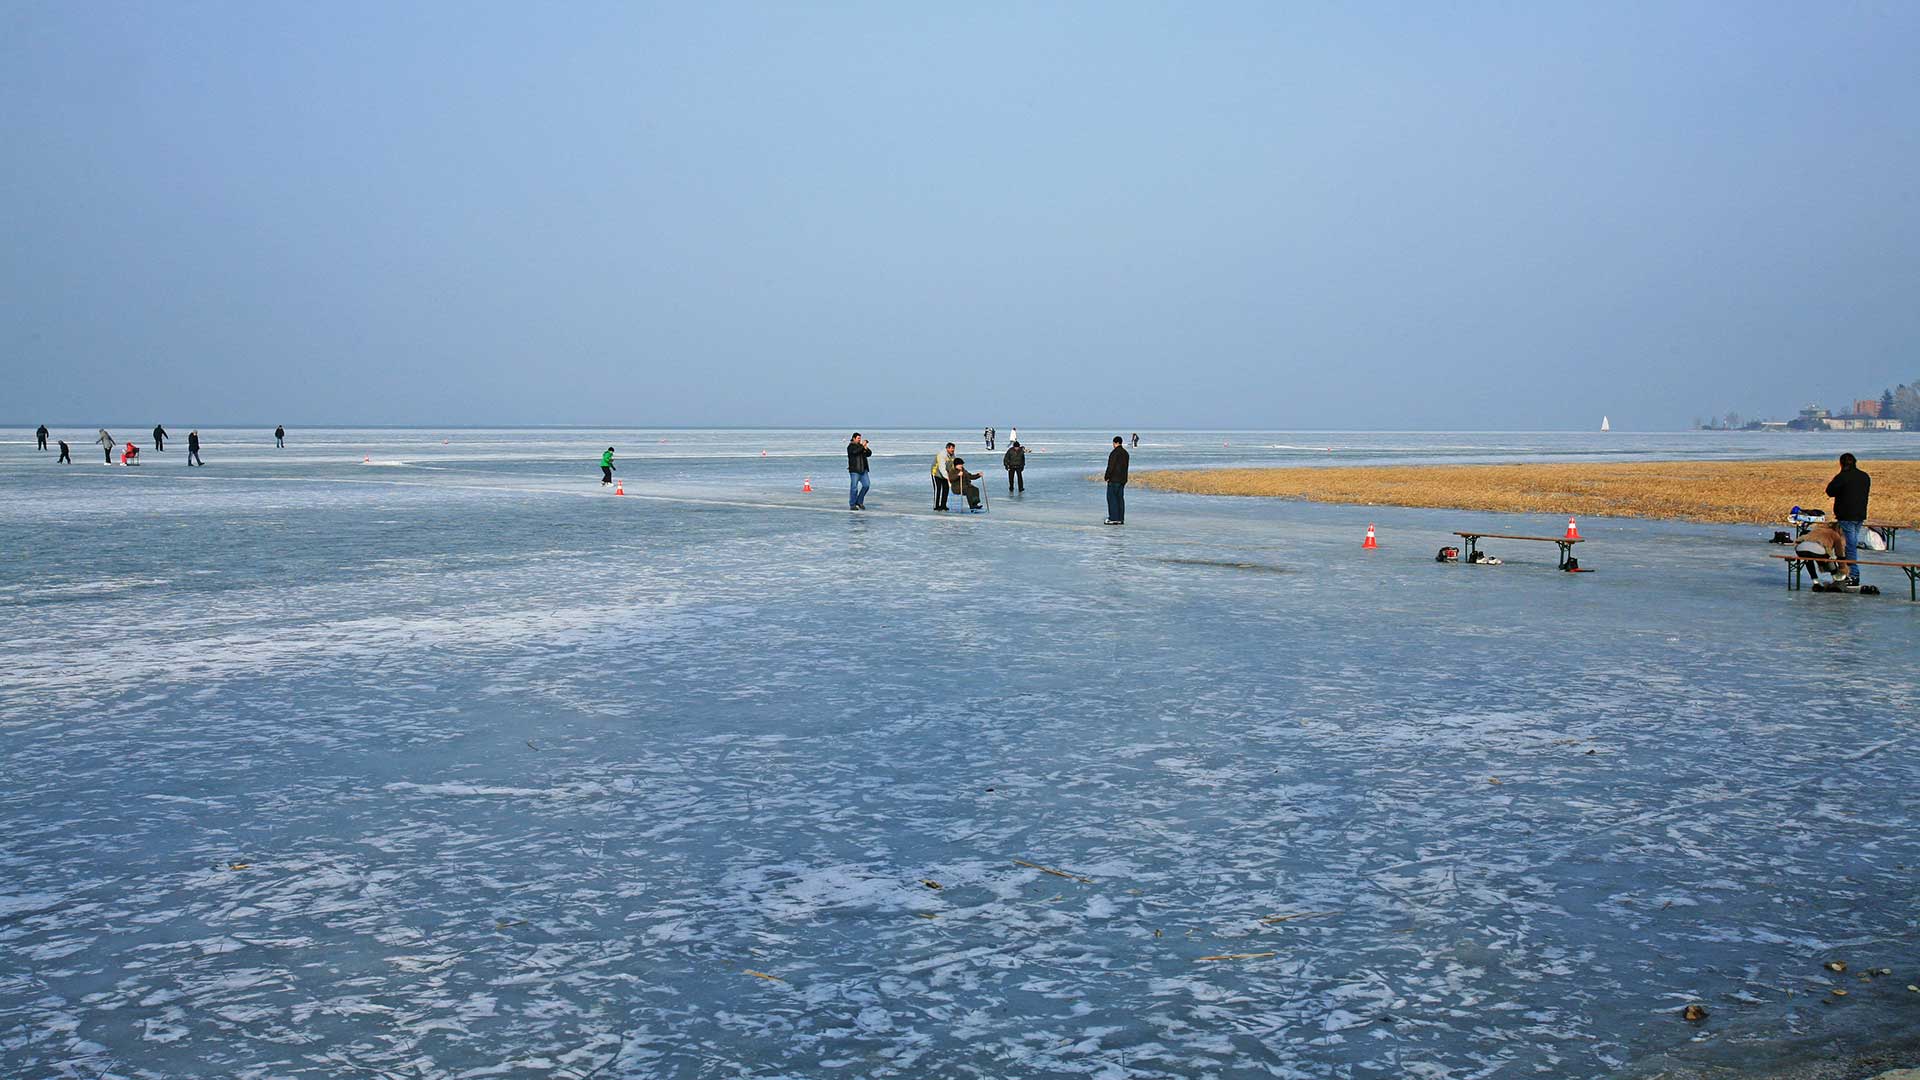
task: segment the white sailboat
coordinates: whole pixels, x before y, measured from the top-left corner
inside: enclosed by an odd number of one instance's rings
[[[1610,424],[1607,416],[1603,415],[1602,423],[1599,430],[1602,432],[1606,432],[1610,431]]]

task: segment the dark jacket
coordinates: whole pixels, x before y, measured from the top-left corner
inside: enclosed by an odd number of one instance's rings
[[[849,473],[865,473],[869,471],[868,460],[872,453],[871,448],[858,443],[850,442],[847,447],[848,469]]]
[[[1858,467],[1842,469],[1827,485],[1826,494],[1834,499],[1834,516],[1838,521],[1866,521],[1870,487],[1870,476]]]
[[[200,442],[197,432],[190,432],[188,439],[188,445],[190,450],[198,450]]]
[[[168,434],[162,425],[157,425],[153,430],[153,434],[156,439],[168,437]]]
[[[1105,476],[1105,480],[1110,483],[1126,484],[1128,477],[1129,455],[1126,449],[1120,446],[1115,446],[1109,456]]]
[[[1025,454],[1024,448],[1019,446],[1012,446],[1003,457],[1003,467],[1009,471],[1020,470],[1024,468]]]

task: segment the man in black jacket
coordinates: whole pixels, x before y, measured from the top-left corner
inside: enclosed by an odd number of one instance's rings
[[[1014,493],[1016,481],[1018,481],[1018,491],[1024,493],[1024,481],[1023,477],[1025,450],[1016,438],[1003,458],[1003,465],[1008,474],[1009,493]]]
[[[1103,524],[1114,525],[1124,525],[1124,490],[1128,476],[1129,455],[1123,444],[1122,438],[1116,435],[1113,439],[1105,474],[1107,486],[1108,518]]]
[[[43,424],[38,427],[36,434],[37,440],[37,450],[44,451],[48,449],[48,441],[50,433],[48,428]]]
[[[864,499],[869,489],[869,459],[872,453],[870,445],[857,431],[852,436],[847,447],[848,469],[850,476],[850,510],[864,510]]]
[[[1840,471],[1827,485],[1826,494],[1834,499],[1834,517],[1845,539],[1845,557],[1849,562],[1849,584],[1859,585],[1859,569],[1856,562],[1858,538],[1867,516],[1870,488],[1870,475],[1857,468],[1857,458],[1851,453],[1844,453],[1839,457]]]
[[[156,452],[164,452],[164,442],[168,434],[162,425],[156,424],[152,433]]]

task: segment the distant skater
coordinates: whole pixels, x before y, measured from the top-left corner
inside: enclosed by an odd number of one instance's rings
[[[1023,474],[1025,459],[1025,450],[1018,440],[1016,434],[1003,458],[1003,465],[1007,472],[1009,494],[1013,493],[1017,481],[1019,493],[1024,493],[1024,481]]]
[[[1017,426],[1010,429],[1010,442],[1016,445],[1019,441]]]
[[[48,441],[50,433],[48,428],[43,424],[37,428],[37,449],[44,452],[48,447]]]
[[[602,484],[604,486],[613,484],[613,474],[615,470],[614,462],[615,448],[610,446],[601,454],[600,465],[603,475]]]
[[[1131,433],[1131,445],[1134,449],[1138,447],[1140,438],[1137,432]]]
[[[69,445],[65,440],[58,440],[59,456],[56,463],[72,463]]]
[[[847,446],[848,470],[850,478],[849,500],[850,510],[864,510],[864,499],[870,487],[869,462],[872,452],[870,444],[860,433],[854,432]]]
[[[1104,476],[1107,486],[1108,516],[1104,524],[1113,525],[1123,525],[1125,509],[1124,490],[1128,477],[1129,455],[1120,436],[1116,435],[1112,441],[1112,447]]]
[[[1857,468],[1857,458],[1851,453],[1844,453],[1839,457],[1840,470],[1826,487],[1826,494],[1834,499],[1833,513],[1844,540],[1844,554],[1850,568],[1848,585],[1860,585],[1858,564],[1852,560],[1857,559],[1858,538],[1866,520],[1870,489],[1870,475]]]
[[[197,429],[191,430],[187,438],[188,450],[187,463],[189,467],[199,466],[204,464],[200,457],[200,441]]]
[[[115,438],[103,427],[98,433],[98,438],[94,441],[103,448],[104,464],[113,465],[113,452],[116,445]]]
[[[948,510],[948,499],[951,488],[950,477],[955,449],[955,443],[948,442],[941,453],[937,454],[932,465],[932,481],[934,489],[934,510],[944,512]]]
[[[156,452],[164,452],[164,442],[168,434],[162,425],[156,424],[152,433]]]
[[[993,432],[991,427],[983,427],[983,444],[985,448],[991,450],[993,447]]]
[[[277,425],[274,434],[276,448],[284,448],[285,431],[284,426]]]

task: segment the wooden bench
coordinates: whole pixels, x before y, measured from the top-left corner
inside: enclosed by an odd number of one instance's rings
[[[1558,568],[1564,570],[1567,566],[1570,559],[1573,545],[1583,542],[1585,538],[1573,537],[1528,536],[1505,534],[1492,534],[1456,531],[1454,535],[1461,537],[1466,543],[1466,552],[1463,561],[1471,562],[1479,541],[1483,539],[1502,539],[1550,542],[1559,545],[1559,559]]]
[[[1878,533],[1885,542],[1887,551],[1892,552],[1896,550],[1897,533],[1903,529],[1911,529],[1915,527],[1911,525],[1899,525],[1887,523],[1867,522],[1863,527]],[[1794,535],[1796,540],[1806,534],[1816,522],[1801,520],[1790,520],[1790,524],[1794,527]],[[1834,519],[1828,518],[1824,523],[1837,524]]]
[[[1860,566],[1882,566],[1898,568],[1904,571],[1909,580],[1910,588],[1910,600],[1920,599],[1920,562],[1909,562],[1859,559],[1855,560],[1836,559],[1797,554],[1783,554],[1776,553],[1772,557],[1786,561],[1788,572],[1788,589],[1797,591],[1801,586],[1801,577],[1806,568],[1805,564],[1811,562]]]

